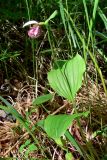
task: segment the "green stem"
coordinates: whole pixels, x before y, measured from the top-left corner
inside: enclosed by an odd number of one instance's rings
[[[28,17],[29,21],[30,19],[30,11],[28,1],[29,0],[25,0],[27,9]]]

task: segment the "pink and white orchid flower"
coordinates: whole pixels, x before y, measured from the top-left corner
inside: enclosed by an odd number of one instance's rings
[[[31,38],[37,38],[41,35],[42,31],[40,26],[38,22],[34,20],[32,20],[27,22],[22,26],[25,27],[30,25],[34,25],[31,27],[30,28],[28,32],[28,36]]]

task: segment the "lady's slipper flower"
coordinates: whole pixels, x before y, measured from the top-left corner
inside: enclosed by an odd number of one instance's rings
[[[31,21],[26,22],[23,26],[24,27],[31,25],[34,25],[31,27],[30,28],[28,32],[28,36],[32,38],[37,38],[41,35],[42,31],[40,26],[38,22],[33,20]]]

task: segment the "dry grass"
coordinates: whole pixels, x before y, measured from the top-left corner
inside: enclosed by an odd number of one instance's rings
[[[90,80],[87,82],[88,83],[83,85],[80,91],[77,96],[76,103],[77,108],[78,106],[78,111],[82,111],[91,110],[91,114],[88,120],[81,120],[81,123],[83,127],[84,133],[85,136],[88,141],[91,140],[98,145],[99,140],[102,145],[102,149],[105,145],[105,141],[100,137],[96,137],[97,140],[93,139],[92,135],[94,131],[101,128],[101,126],[106,124],[107,122],[107,117],[106,119],[107,111],[107,98],[103,90],[101,85],[97,84],[96,84]],[[19,130],[17,130],[20,125],[16,120],[15,124],[14,122],[4,121],[5,122],[0,121],[0,157],[17,156],[20,160],[21,158],[24,153],[20,154],[18,150],[20,146],[20,145],[24,143],[26,139],[30,138],[28,134],[29,133],[26,133],[25,129]],[[26,117],[26,112],[30,112],[33,108],[32,104],[32,100],[36,97],[34,90],[34,87],[29,85],[25,85],[22,89],[19,90],[14,107],[23,117]],[[58,155],[60,160],[64,158],[64,154],[60,149],[60,148],[55,145],[53,141],[47,139],[46,135],[41,132],[37,131],[35,135],[39,140],[40,144],[40,145],[45,147],[45,153],[48,157],[52,157],[53,160],[58,159]],[[72,109],[72,104],[67,103],[65,100],[60,99],[60,97],[55,99],[49,104],[48,102],[47,107],[47,108],[51,107],[50,109],[51,113],[71,113],[73,108]],[[37,122],[38,120],[42,119],[47,116],[47,113],[40,107],[39,109],[35,108],[35,110],[29,115],[29,119],[31,123],[31,126]],[[77,124],[74,122],[73,126],[70,129],[75,138],[77,139],[79,143],[84,144],[81,137]],[[34,152],[29,155],[32,157],[38,157],[39,159],[44,157],[38,152]],[[73,152],[71,153],[75,152],[75,150],[72,145],[68,144],[68,148]],[[58,108],[62,107],[62,108],[58,110],[57,106]],[[43,90],[43,87],[41,87],[41,90]]]
[[[16,134],[18,133],[14,131],[14,128],[18,127],[17,126],[17,124],[16,123],[6,122],[1,122],[0,120],[0,157],[5,157],[6,155],[6,157],[10,155],[10,153],[7,153],[10,148],[17,142],[20,136],[21,135]]]

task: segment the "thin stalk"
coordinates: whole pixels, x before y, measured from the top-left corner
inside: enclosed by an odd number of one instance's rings
[[[83,0],[84,9],[85,9],[86,18],[88,26],[89,29],[89,19],[87,7],[86,2],[86,0]]]
[[[92,30],[94,23],[96,15],[97,8],[98,6],[99,0],[95,0],[94,5],[92,17],[90,21],[89,28],[89,33],[87,46],[88,44],[89,46],[90,38],[93,39],[92,32]]]
[[[37,98],[37,94],[38,80],[38,61],[36,56],[35,55],[35,45],[36,47],[35,42],[33,39],[31,42],[32,48],[32,52],[33,66],[33,78],[35,81],[34,80],[35,88],[35,92]]]
[[[28,18],[30,21],[30,11],[29,7],[28,0],[25,0],[27,9]]]
[[[37,68],[35,60],[35,45],[34,40],[31,41],[32,51],[32,55],[33,63],[33,67],[34,77],[33,77],[35,80],[36,76]]]

